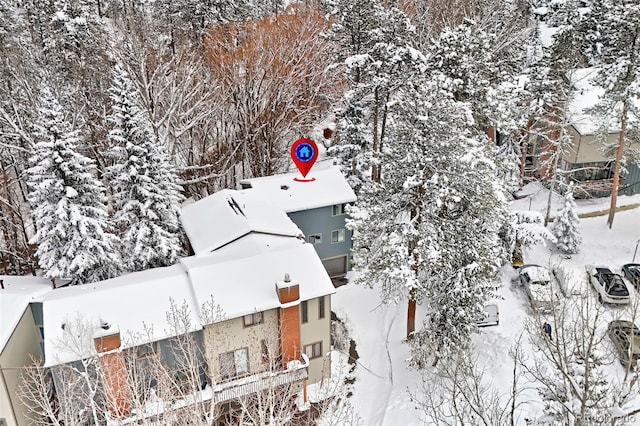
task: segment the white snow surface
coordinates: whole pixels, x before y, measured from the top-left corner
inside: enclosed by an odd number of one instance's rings
[[[92,338],[110,333],[101,331],[100,325],[106,322],[110,324],[110,331],[120,331],[123,349],[175,336],[177,332],[168,325],[167,315],[173,307],[179,309],[185,306],[189,313],[190,331],[197,331],[207,324],[280,307],[275,285],[289,273],[291,281],[299,284],[300,300],[308,300],[334,293],[335,289],[313,246],[300,239],[257,234],[242,238],[207,256],[191,256],[170,267],[150,269],[91,284],[80,285],[57,289],[43,297],[43,312],[45,328],[45,365],[50,366],[77,360],[94,353]],[[82,333],[75,333],[78,338],[74,346],[64,343],[66,336],[79,322],[85,328]],[[211,316],[207,311],[217,311],[219,307],[221,315]],[[238,258],[243,248],[248,250]]]
[[[429,423],[411,400],[411,395],[419,392],[420,374],[408,367],[409,347],[403,340],[406,332],[406,303],[386,305],[381,303],[377,290],[349,284],[338,288],[332,299],[332,308],[346,323],[355,342],[358,356],[352,402],[366,425],[423,425]],[[640,237],[640,207],[631,210],[617,212],[611,230],[606,223],[606,215],[581,220],[582,243],[579,253],[567,259],[551,248],[540,245],[524,251],[525,262],[543,265],[560,262],[566,270],[578,272],[574,278],[588,297],[597,297],[584,286],[584,264],[606,264],[619,273],[623,264],[631,262]],[[485,369],[489,381],[506,398],[510,389],[513,364],[508,351],[522,334],[524,354],[530,357],[533,352],[523,327],[524,320],[532,313],[523,289],[512,285],[511,281],[518,273],[509,265],[502,268],[499,295],[500,326],[482,328],[473,338],[474,350],[478,366]],[[542,412],[543,403],[534,385],[524,380],[525,389],[518,400],[523,403],[516,424],[525,425],[525,417],[534,421]],[[548,192],[538,184],[529,184],[521,192],[531,196],[512,202],[512,209],[537,211],[545,215]],[[606,210],[609,205],[609,198],[576,201],[580,213]],[[622,366],[613,359],[604,368],[607,375],[621,380],[624,374]],[[623,407],[611,407],[610,413],[627,413],[640,407],[640,397]],[[618,206],[640,203],[640,195],[618,197]],[[552,215],[562,210],[563,198],[553,196]],[[418,305],[416,326],[420,326],[425,314]],[[625,313],[618,308],[609,308],[612,319]],[[640,416],[636,416],[624,424],[640,424]],[[611,345],[609,339],[605,338],[605,345]],[[634,291],[632,297],[639,297]],[[605,348],[613,354],[612,348]]]
[[[205,255],[239,238],[252,232],[296,237],[303,232],[291,221],[283,211],[255,196],[248,196],[245,192],[225,189],[196,202],[184,206],[181,215],[181,221],[196,255]],[[224,217],[224,223],[220,222]]]
[[[188,277],[181,265],[177,264],[169,267],[157,268],[126,274],[122,276],[96,283],[64,287],[48,293],[43,300],[43,319],[46,332],[44,337],[45,355],[45,366],[51,366],[81,359],[93,353],[93,336],[103,322],[111,324],[112,330],[120,330],[123,348],[129,347],[173,336],[166,317],[171,308],[171,299],[179,308],[185,301],[189,309],[192,331],[202,328],[199,316],[199,304],[191,295],[191,285]],[[88,328],[78,335],[78,343],[74,345],[66,344],[65,330],[73,333],[79,323]]]
[[[300,300],[307,300],[334,293],[335,289],[313,246],[300,240],[293,239],[286,247],[249,256],[218,262],[214,253],[212,257],[190,257],[182,260],[191,278],[196,299],[202,303],[212,300],[221,307],[227,319],[239,317],[250,313],[263,311],[279,307],[280,303],[276,291],[276,283],[283,280],[286,273],[290,276],[291,281],[299,283]]]
[[[46,294],[52,290],[52,285],[50,280],[44,277],[22,276],[4,276],[0,275],[4,288],[0,290],[0,353],[2,353],[12,334],[28,306],[32,302],[37,302]]]
[[[315,180],[302,182],[294,180],[294,178],[302,179],[302,175],[297,172],[243,180],[241,184],[250,183],[252,188],[245,190],[246,194],[262,199],[271,203],[287,213],[351,202],[356,200],[355,194],[337,166],[321,164],[316,164],[311,170],[305,179],[315,179]]]

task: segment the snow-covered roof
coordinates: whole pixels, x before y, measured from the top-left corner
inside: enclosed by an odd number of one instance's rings
[[[119,277],[95,283],[61,288],[48,293],[43,299],[43,318],[45,329],[44,343],[45,347],[45,367],[77,360],[94,353],[93,339],[98,333],[103,335],[112,330],[120,330],[123,348],[130,347],[175,336],[167,321],[167,313],[172,309],[172,305],[180,309],[185,302],[188,309],[192,332],[202,327],[198,315],[199,309],[192,295],[190,282],[182,266],[178,264],[168,267],[151,269],[127,274]],[[108,323],[111,327],[105,332],[99,327],[104,323]],[[69,342],[69,332],[75,335],[73,343]]]
[[[45,329],[45,365],[50,366],[73,361],[95,354],[93,338],[119,331],[122,341],[122,349],[172,337],[177,334],[167,321],[167,315],[173,308],[185,310],[191,331],[200,330],[205,324],[239,317],[249,313],[280,307],[276,289],[276,282],[283,279],[285,273],[300,284],[300,301],[335,293],[335,289],[313,246],[297,238],[260,234],[250,234],[210,254],[185,258],[177,265],[132,273],[97,283],[60,288],[48,293],[43,299],[43,313]],[[223,315],[212,317],[206,311],[219,308]],[[73,344],[69,343],[69,334],[75,335]],[[109,326],[108,331],[101,328],[106,322]]]
[[[246,189],[244,193],[253,195],[271,203],[277,207],[288,213],[356,201],[356,195],[337,166],[332,166],[321,168],[312,168],[306,179],[314,178],[314,181],[301,182],[293,179],[302,177],[298,172],[243,180],[240,185],[251,185],[251,189]]]
[[[578,133],[582,135],[592,135],[598,130],[599,121],[588,109],[594,107],[600,101],[600,97],[604,94],[604,89],[595,84],[594,79],[599,74],[599,69],[595,67],[583,68],[570,71],[567,76],[574,89],[573,96],[569,103],[569,118],[571,123]],[[620,130],[613,122],[610,132],[614,133]]]
[[[0,290],[0,354],[3,351],[26,309],[30,303],[40,301],[43,296],[52,290],[52,285],[50,280],[44,277],[22,276],[0,276],[4,288]]]
[[[248,196],[242,191],[238,191],[225,189],[194,203],[189,204],[183,207],[181,215],[181,221],[194,251],[198,255],[206,254],[252,232],[296,237],[303,232],[288,218],[284,212],[258,197]]]
[[[307,300],[334,293],[335,289],[313,246],[300,240],[291,239],[287,245],[281,245],[275,249],[240,258],[217,261],[217,253],[207,256],[181,259],[191,278],[195,297],[204,303],[211,300],[222,308],[226,318],[236,318],[253,312],[262,311],[279,307],[280,303],[275,289],[277,281],[282,281],[287,272],[292,281],[299,283],[300,300]]]

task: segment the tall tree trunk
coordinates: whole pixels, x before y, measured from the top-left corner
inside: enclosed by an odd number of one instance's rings
[[[616,154],[616,158],[614,166],[614,173],[611,192],[611,203],[607,223],[611,230],[613,222],[614,219],[617,201],[617,194],[619,185],[620,171],[620,165],[624,148],[624,142],[626,127],[626,115],[627,109],[626,102],[623,102],[623,107],[621,117],[621,126]]]
[[[373,163],[371,169],[371,179],[375,182],[380,182],[377,178],[378,174],[378,165],[375,163],[378,157],[378,153],[379,147],[378,143],[379,141],[378,126],[380,109],[379,106],[379,90],[377,87],[374,91],[374,99],[373,126],[373,134],[372,155],[372,159]]]
[[[411,338],[412,334],[415,330],[416,305],[415,294],[415,289],[411,289],[409,295],[408,307],[407,314],[407,339]]]

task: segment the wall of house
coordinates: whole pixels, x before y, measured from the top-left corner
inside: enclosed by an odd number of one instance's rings
[[[300,324],[301,344],[302,348],[317,342],[322,342],[322,356],[317,358],[310,359],[309,374],[308,384],[317,383],[323,378],[323,374],[328,378],[330,370],[329,356],[325,356],[330,352],[331,347],[330,334],[331,300],[331,296],[324,296],[325,302],[325,310],[323,319],[319,319],[319,299],[315,298],[307,301],[308,317],[308,322]]]
[[[263,360],[262,353],[262,340],[266,340],[270,355],[279,353],[278,343],[279,335],[277,308],[263,312],[263,323],[244,327],[243,318],[237,318],[205,326],[203,335],[205,352],[209,368],[209,375],[217,382],[222,380],[220,368],[220,354],[248,347],[248,361],[250,374],[267,370],[271,367],[268,361]]]
[[[314,244],[316,251],[321,259],[331,258],[342,255],[348,255],[351,248],[351,241],[352,233],[345,227],[345,220],[348,216],[345,214],[334,216],[332,206],[327,206],[314,209],[288,213],[289,218],[302,230],[306,238],[312,234],[322,234],[322,242]],[[331,231],[345,229],[345,235],[344,241],[337,243],[331,243]]]
[[[574,152],[565,155],[563,159],[570,163],[582,163],[606,161],[607,159],[601,154],[600,149],[603,144],[597,141],[595,135],[582,135],[577,132],[573,126],[569,126],[569,132],[571,137],[574,142],[573,146]],[[609,134],[607,137],[607,143],[617,143],[618,138],[618,134]]]
[[[21,318],[0,356],[0,410],[0,417],[6,421],[8,426],[23,425],[27,424],[26,409],[21,403],[17,395],[17,391],[20,381],[21,368],[31,364],[31,356],[42,359],[42,354],[39,343],[40,339],[39,333],[35,325],[31,310],[27,308]]]

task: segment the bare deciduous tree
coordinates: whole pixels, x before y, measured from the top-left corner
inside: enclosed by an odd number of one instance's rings
[[[426,418],[439,425],[477,424],[487,426],[514,425],[519,424],[519,409],[527,402],[519,400],[519,396],[523,388],[520,363],[522,358],[522,347],[519,339],[510,351],[513,362],[510,393],[502,395],[498,390],[487,378],[486,371],[476,365],[477,361],[470,351],[460,351],[454,357],[440,360],[436,368],[422,370],[421,390],[412,397],[418,408],[422,410]]]
[[[546,405],[545,411],[547,415],[564,424],[573,425],[587,424],[593,416],[607,416],[606,408],[611,406],[610,380],[601,372],[600,365],[605,362],[605,354],[601,349],[604,337],[605,308],[592,297],[585,294],[572,299],[560,300],[555,304],[549,317],[535,315],[529,318],[526,325],[530,340],[536,352],[532,358],[520,363],[521,369],[539,385],[539,392]],[[552,324],[552,332],[550,338],[543,333],[543,323],[548,321]]]

